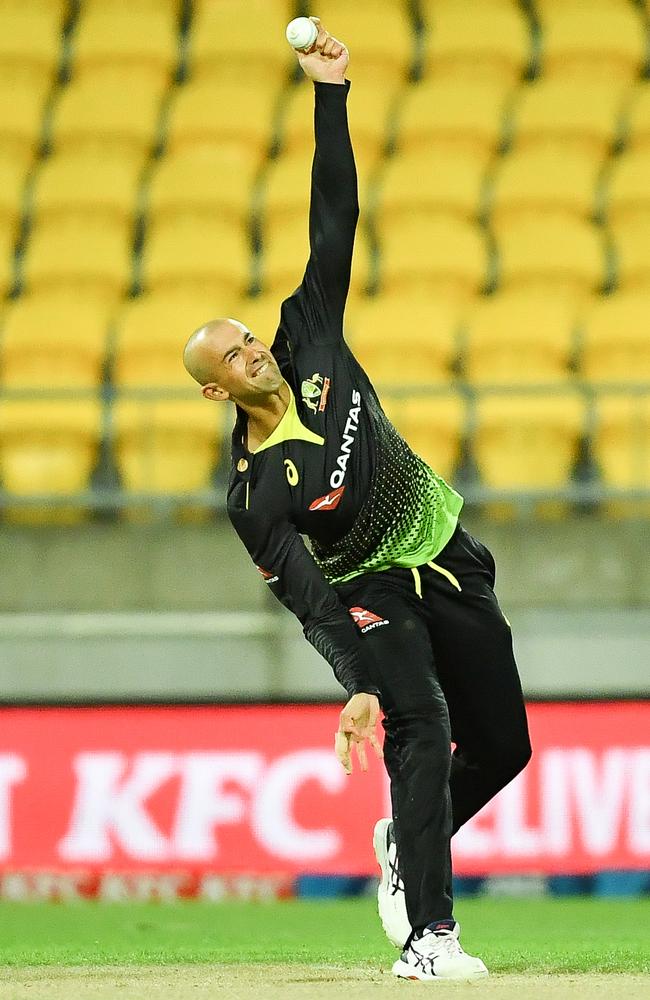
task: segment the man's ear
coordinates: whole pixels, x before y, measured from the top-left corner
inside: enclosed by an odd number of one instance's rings
[[[229,394],[226,390],[222,389],[215,383],[208,383],[202,387],[201,391],[204,398],[214,401],[221,401],[229,399]]]

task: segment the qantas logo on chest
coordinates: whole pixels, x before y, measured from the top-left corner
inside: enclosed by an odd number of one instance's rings
[[[338,506],[346,486],[343,486],[338,489],[334,490],[322,497],[318,498],[311,503],[309,507],[309,511],[321,511],[334,510]]]
[[[335,490],[342,486],[347,470],[347,466],[359,426],[359,420],[361,396],[357,390],[352,390],[352,405],[349,411],[343,434],[340,452],[336,460],[337,467],[330,476],[330,487]]]

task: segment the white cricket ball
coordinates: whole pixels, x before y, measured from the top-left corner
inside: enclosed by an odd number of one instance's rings
[[[315,23],[307,17],[297,17],[288,24],[286,30],[286,36],[288,41],[293,48],[299,51],[306,51],[313,45],[318,35],[318,29]]]

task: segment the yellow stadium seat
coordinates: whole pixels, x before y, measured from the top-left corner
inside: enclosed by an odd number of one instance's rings
[[[459,309],[453,301],[427,296],[380,295],[367,300],[356,312],[349,339],[353,352],[373,380],[382,385],[418,385],[449,381],[451,377],[451,365],[458,350],[457,339],[459,323]]]
[[[17,226],[23,210],[23,192],[26,176],[24,164],[20,160],[1,149],[0,154],[0,226],[9,230],[14,237],[17,235]]]
[[[406,89],[399,116],[398,141],[401,148],[422,147],[433,143],[440,144],[444,142],[463,150],[471,150],[479,155],[494,152],[498,147],[502,133],[504,112],[509,91],[501,82],[490,80],[477,80],[432,77]]]
[[[146,66],[122,67],[106,66],[86,71],[62,90],[54,114],[52,126],[52,138],[54,146],[58,151],[74,146],[84,145],[143,153],[149,152],[154,143],[161,103],[166,84],[164,75]]]
[[[321,0],[318,12],[325,27],[348,47],[359,75],[374,74],[377,80],[392,80],[405,77],[412,63],[414,39],[406,3],[396,3],[392,0],[354,0],[354,4],[346,0]]]
[[[584,323],[581,360],[581,375],[594,382],[650,382],[650,292],[627,291],[595,299]]]
[[[550,143],[515,150],[498,162],[494,183],[490,199],[493,219],[499,220],[521,211],[544,212],[550,210],[562,211],[588,219],[593,214],[597,183],[601,167],[601,158],[588,149],[567,147],[563,143]]]
[[[309,209],[311,186],[311,169],[314,151],[306,148],[290,154],[286,154],[271,162],[263,181],[263,204],[265,217],[280,221],[298,215],[305,221]]]
[[[186,494],[209,488],[211,476],[219,457],[227,408],[224,404],[208,402],[199,396],[196,400],[148,400],[122,399],[113,405],[114,455],[123,486],[128,492],[151,494]]]
[[[566,148],[580,146],[593,152],[594,156],[604,157],[610,149],[616,134],[626,95],[626,86],[619,81],[568,75],[562,78],[540,78],[536,82],[521,89],[519,101],[515,109],[514,131],[517,148],[535,144],[545,144],[550,140],[562,142]]]
[[[561,213],[547,213],[543,215],[523,212],[504,221],[496,230],[501,287],[509,289],[523,286],[552,289],[556,295],[564,291],[575,299],[598,290],[604,282],[605,250],[602,235],[598,228],[584,220]]]
[[[166,140],[169,149],[175,150],[186,144],[230,142],[234,140],[246,143],[258,151],[265,151],[269,144],[272,132],[273,115],[278,93],[274,86],[262,86],[245,73],[238,79],[232,80],[208,77],[194,80],[178,88],[169,115]]]
[[[5,491],[18,497],[45,495],[74,499],[75,494],[88,489],[90,477],[97,460],[102,426],[101,406],[95,399],[62,400],[0,400],[0,476]],[[8,508],[4,518],[20,523],[75,523],[83,518],[82,510],[72,505],[58,506],[53,505],[23,508]]]
[[[130,227],[118,220],[82,218],[72,216],[37,225],[31,234],[24,263],[24,272],[27,288],[32,291],[61,286],[87,291],[95,290],[114,297],[125,293],[130,285],[132,235]]]
[[[161,159],[152,178],[147,198],[147,204],[150,215],[158,220],[190,211],[211,213],[218,211],[231,220],[243,223],[249,214],[254,178],[259,165],[257,155],[248,146],[238,143],[210,143],[183,147],[179,150],[171,152]]]
[[[639,286],[647,288],[650,284],[650,213],[638,211],[632,216],[614,220],[610,227],[615,249],[617,275],[619,284],[622,288],[629,289]]]
[[[459,395],[416,396],[402,399],[382,395],[382,405],[386,414],[414,451],[436,472],[448,481],[452,477],[459,458],[460,445],[465,429],[465,402]]]
[[[378,199],[378,215],[389,224],[389,219],[404,213],[443,213],[456,214],[466,219],[476,218],[480,210],[482,191],[488,160],[487,155],[450,148],[444,145],[438,149],[433,145],[423,149],[410,149],[388,160],[381,178]]]
[[[177,216],[159,221],[151,226],[143,251],[143,281],[148,290],[187,286],[208,290],[214,295],[221,294],[239,295],[246,289],[250,280],[250,254],[245,229],[217,216],[210,217],[198,213]]]
[[[650,82],[646,82],[637,85],[631,93],[631,97],[625,118],[625,129],[628,149],[632,150],[641,149],[648,149],[650,145]]]
[[[43,129],[43,116],[45,103],[51,82],[48,78],[37,73],[15,73],[0,65],[0,144],[3,150],[25,169],[33,159],[40,143]]]
[[[473,439],[473,451],[484,485],[498,489],[529,490],[551,489],[565,486],[568,482],[585,422],[585,403],[578,393],[566,393],[546,396],[488,395],[478,400],[476,407],[476,427]]]
[[[605,485],[619,489],[650,488],[650,398],[646,396],[603,394],[598,396],[596,426],[592,439],[593,452]],[[633,516],[639,513],[648,516],[648,503],[629,501],[609,505],[613,513]]]
[[[240,0],[221,0],[214,2],[195,3],[189,51],[193,77],[208,75],[240,77],[244,66],[246,75],[259,82],[261,72],[268,83],[271,78],[277,83],[288,76],[295,63],[295,58],[284,36],[286,25],[293,16],[290,3],[261,0],[246,0],[245,17]]]
[[[0,294],[6,294],[11,288],[14,282],[14,258],[16,239],[15,233],[7,226],[0,226]]]
[[[566,299],[515,291],[503,293],[478,300],[467,322],[467,342],[464,357],[465,374],[471,383],[509,384],[562,382],[567,379],[573,344],[574,311]]]
[[[279,325],[281,301],[277,294],[241,298],[227,305],[226,312],[233,318],[241,322],[260,340],[269,347],[274,339]]]
[[[143,164],[142,156],[136,153],[130,156],[110,150],[103,152],[81,148],[64,151],[46,160],[38,174],[33,194],[31,207],[39,222],[72,215],[97,217],[98,214],[112,217],[125,224],[130,224],[135,214],[138,186]]]
[[[51,77],[58,65],[60,54],[64,4],[56,2],[43,2],[43,0],[31,0],[27,3],[16,0],[3,0],[2,9],[2,31],[0,31],[0,63],[5,67],[22,67],[27,64]]]
[[[120,387],[166,386],[191,390],[194,384],[185,370],[182,360],[183,349],[191,333],[206,322],[220,315],[219,306],[210,295],[197,296],[194,291],[181,288],[144,295],[126,304],[117,322],[114,341],[113,380]]]
[[[262,261],[263,284],[266,292],[275,292],[284,296],[289,295],[301,282],[309,256],[308,225],[307,209],[302,215],[275,223],[270,220],[265,228]],[[352,267],[351,286],[356,291],[366,288],[369,278],[368,249],[364,234],[361,230],[356,236]]]
[[[373,77],[354,79],[347,102],[349,126],[359,174],[363,177],[375,164],[386,140],[390,125],[392,110],[397,98],[398,87],[388,81],[377,82]],[[282,147],[290,153],[308,150],[312,153],[314,145],[314,88],[305,80],[291,88],[283,112],[280,130]]]
[[[457,77],[498,79],[513,85],[520,79],[530,60],[531,40],[528,24],[520,9],[509,0],[438,0],[421,0],[420,7],[427,27],[426,44],[426,71],[438,75],[450,73]]]
[[[648,181],[650,174],[650,147],[628,151],[613,161],[606,200],[607,204],[607,214],[610,220],[628,220],[640,213],[650,213],[650,185]]]
[[[590,74],[596,73],[604,80],[618,79],[630,81],[640,73],[646,56],[645,30],[641,18],[631,3],[613,3],[609,0],[563,0],[563,3],[537,3],[542,35],[543,72],[546,77],[580,73],[586,71]]]
[[[480,291],[486,279],[487,269],[487,249],[484,234],[477,225],[446,215],[429,216],[414,215],[392,221],[382,227],[380,234],[381,274],[382,290],[389,292],[414,288],[427,289],[429,294],[447,294],[466,298]]]
[[[173,11],[165,4],[143,8],[131,4],[105,3],[82,8],[73,38],[73,57],[75,68],[82,69],[105,66],[124,67],[139,65],[170,73],[177,59],[177,22]]]
[[[68,292],[23,297],[10,305],[5,315],[0,343],[0,371],[3,384],[9,387],[63,389],[96,387],[101,380],[111,308],[106,302],[96,298],[80,296],[76,289]]]

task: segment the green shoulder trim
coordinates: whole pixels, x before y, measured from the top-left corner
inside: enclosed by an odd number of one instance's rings
[[[298,415],[294,394],[289,386],[290,400],[286,411],[276,428],[264,442],[251,453],[256,454],[285,441],[299,439],[322,446],[325,442],[324,438],[308,429],[301,421]]]

